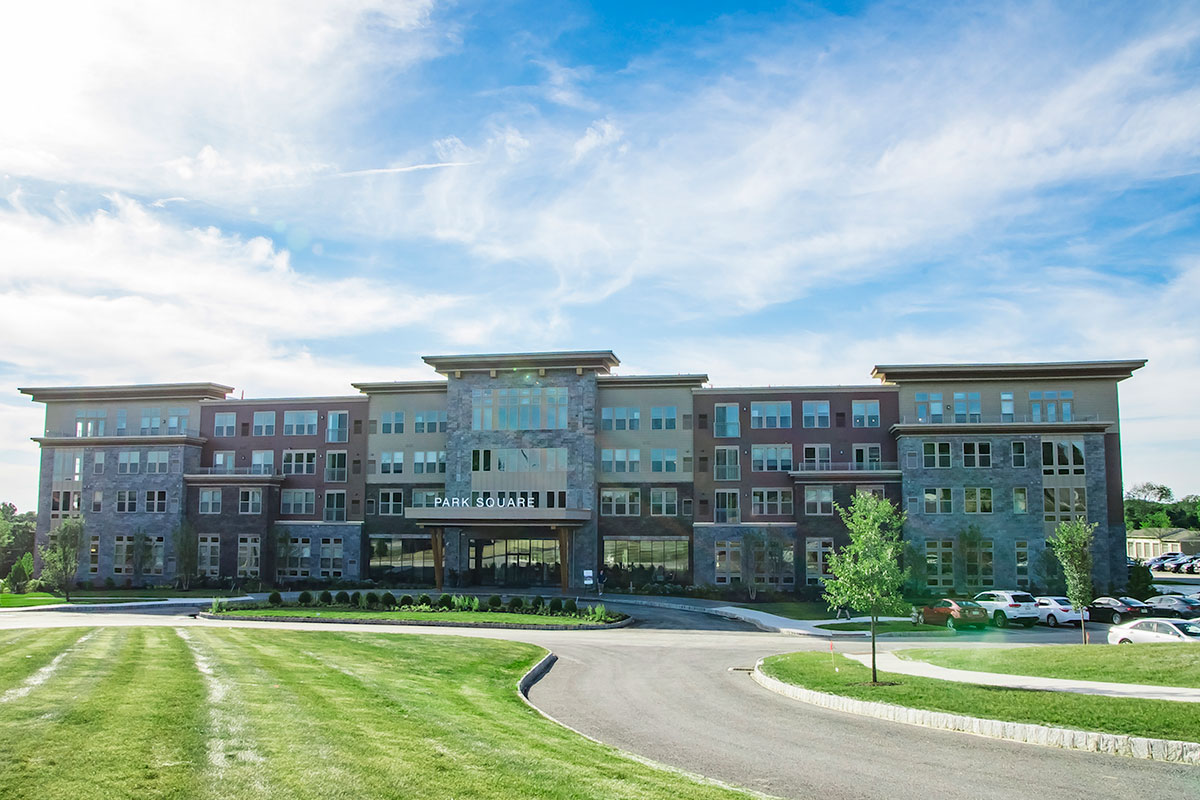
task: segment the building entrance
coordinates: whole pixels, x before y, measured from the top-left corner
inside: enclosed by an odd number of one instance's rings
[[[469,565],[469,585],[489,585],[515,587],[550,586],[559,586],[562,580],[560,546],[559,539],[517,538],[472,538],[470,542]]]

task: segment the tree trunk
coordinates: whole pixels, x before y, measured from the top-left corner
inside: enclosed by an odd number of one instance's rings
[[[1088,642],[1087,641],[1085,622],[1086,608],[1081,611],[1080,627],[1081,631],[1082,642],[1085,646]]]
[[[871,632],[872,676],[872,683],[878,683],[876,663],[876,628],[877,616],[875,612],[872,612],[871,619]]]

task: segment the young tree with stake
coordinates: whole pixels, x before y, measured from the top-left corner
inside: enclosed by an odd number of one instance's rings
[[[52,587],[62,592],[65,600],[69,602],[71,587],[78,571],[80,554],[84,541],[84,519],[77,517],[72,517],[63,521],[58,528],[51,532],[49,543],[39,549],[42,564],[41,578]]]
[[[1073,607],[1081,612],[1080,627],[1083,644],[1087,643],[1085,624],[1086,606],[1093,600],[1093,590],[1091,577],[1092,567],[1092,544],[1097,524],[1088,522],[1083,518],[1060,522],[1053,534],[1047,539],[1047,543],[1061,564],[1066,584],[1066,594]]]

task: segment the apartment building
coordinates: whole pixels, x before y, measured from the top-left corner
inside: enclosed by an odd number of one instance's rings
[[[836,509],[864,490],[887,498],[907,513],[904,536],[924,558],[928,587],[1036,585],[1046,537],[1061,520],[1082,517],[1098,523],[1095,576],[1100,585],[1123,584],[1125,573],[1117,386],[1145,361],[876,366],[876,385],[712,388],[704,374],[629,376],[612,374],[620,362],[611,351],[425,356],[440,380],[351,384],[360,393],[341,397],[233,400],[219,383],[20,389],[45,407],[38,534],[42,542],[65,515],[84,515],[91,549],[81,559],[79,580],[133,579],[130,544],[138,531],[152,537],[153,555],[140,580],[171,580],[176,570],[171,533],[186,517],[199,537],[200,573],[214,578],[259,577],[281,581],[372,578],[416,585],[581,587],[603,565],[614,586],[654,582],[729,586],[750,582],[782,589],[823,581],[829,554],[848,540]]]

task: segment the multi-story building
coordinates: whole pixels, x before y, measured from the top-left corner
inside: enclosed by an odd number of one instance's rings
[[[876,366],[877,385],[711,388],[704,374],[622,376],[610,374],[619,362],[610,351],[429,357],[423,359],[445,380],[354,384],[359,396],[233,400],[221,384],[21,389],[46,408],[38,534],[42,542],[66,515],[83,514],[91,547],[80,562],[80,580],[134,579],[130,542],[143,532],[154,548],[140,580],[171,580],[177,569],[172,537],[186,517],[198,538],[201,575],[289,580],[373,578],[417,585],[580,586],[603,566],[614,585],[656,582],[728,586],[750,582],[778,589],[818,583],[827,575],[827,556],[848,540],[838,512],[859,491],[889,498],[908,515],[903,535],[923,558],[929,589],[1036,585],[1047,536],[1061,520],[1083,517],[1098,523],[1094,577],[1100,586],[1121,585],[1125,577],[1117,386],[1145,361]]]

